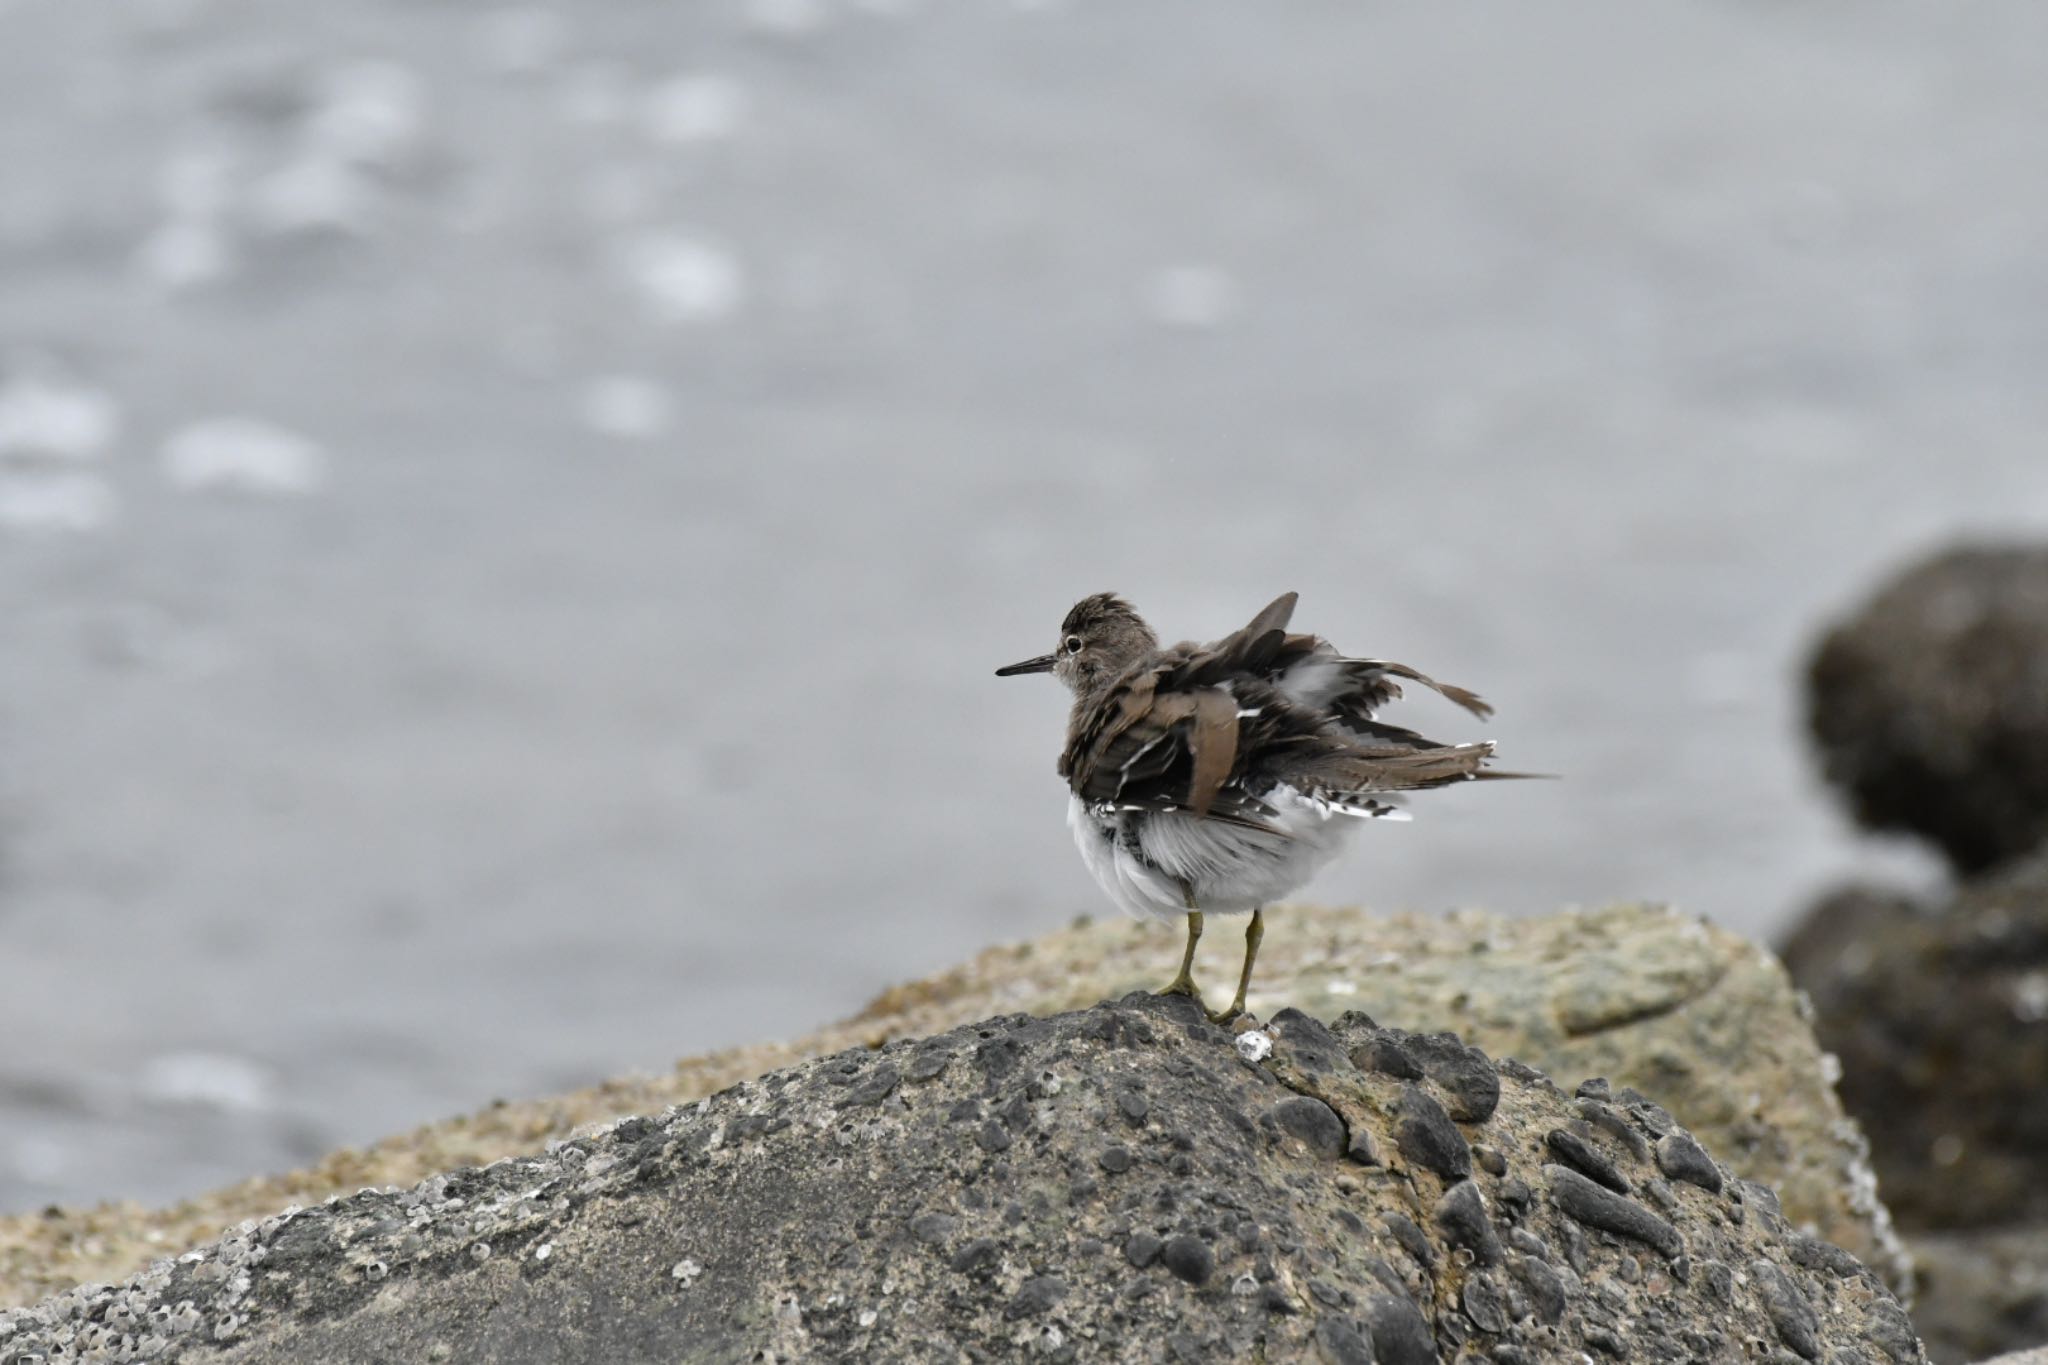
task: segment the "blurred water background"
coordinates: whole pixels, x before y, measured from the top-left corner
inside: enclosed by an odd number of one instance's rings
[[[1482,690],[1506,761],[1566,782],[1440,794],[1413,825],[1374,829],[1309,894],[1382,906],[1533,911],[1627,897],[1667,898],[1756,936],[1868,853],[1823,800],[1798,737],[1797,667],[1812,630],[1902,555],[1959,530],[2040,529],[2048,509],[2048,10],[2034,3],[1418,6],[1229,0],[591,0],[511,7],[456,0],[0,0],[0,1206],[181,1194],[509,1095],[530,1095],[844,1015],[884,985],[1106,908],[1070,847],[1054,765],[1066,699],[1048,679],[998,682],[993,666],[1048,648],[1068,603],[1102,587],[1127,592],[1169,637],[1218,635],[1292,587],[1302,625]],[[1446,705],[1417,699],[1402,714],[1451,738],[1476,728]]]

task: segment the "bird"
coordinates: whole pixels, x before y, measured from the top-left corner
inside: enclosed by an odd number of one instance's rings
[[[1264,908],[1309,881],[1367,820],[1407,820],[1400,794],[1474,780],[1530,776],[1492,770],[1493,741],[1442,743],[1375,718],[1406,682],[1426,686],[1483,721],[1493,710],[1480,696],[1390,660],[1346,656],[1323,637],[1289,630],[1298,593],[1280,595],[1241,629],[1212,643],[1160,646],[1156,633],[1123,597],[1106,591],[1083,598],[1066,613],[1054,651],[996,669],[997,677],[1051,673],[1071,690],[1072,705],[1058,772],[1069,787],[1068,822],[1086,867],[1111,901],[1135,918],[1186,922],[1186,941],[1179,972],[1159,994],[1189,996],[1217,1024],[1241,1017],[1264,930]],[[1237,991],[1228,1009],[1209,1011],[1191,974],[1206,915],[1250,913]]]

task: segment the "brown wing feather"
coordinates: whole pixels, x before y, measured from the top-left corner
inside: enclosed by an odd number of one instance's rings
[[[1236,766],[1238,755],[1238,709],[1234,696],[1217,689],[1204,689],[1191,695],[1194,722],[1189,738],[1193,761],[1188,793],[1188,805],[1197,814],[1207,814]]]

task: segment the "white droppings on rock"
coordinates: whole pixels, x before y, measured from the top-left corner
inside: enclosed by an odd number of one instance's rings
[[[698,144],[731,137],[744,117],[747,102],[745,89],[736,78],[717,73],[690,73],[661,82],[648,91],[641,102],[640,121],[644,133],[653,141],[676,145]]]
[[[1232,277],[1219,268],[1208,265],[1180,265],[1158,270],[1146,286],[1146,297],[1149,310],[1157,321],[1171,326],[1189,328],[1213,328],[1228,320],[1239,308],[1238,288]]]
[[[1237,1052],[1246,1062],[1257,1063],[1271,1057],[1274,1047],[1273,1040],[1269,1034],[1261,1030],[1253,1029],[1237,1035],[1234,1041]]]
[[[545,1262],[551,1257],[553,1249],[553,1242],[543,1242],[536,1247],[533,1253],[533,1257],[536,1261]]]
[[[11,473],[0,472],[0,527],[33,532],[85,532],[103,529],[115,519],[118,501],[110,484],[99,475],[79,472],[28,471]]]
[[[1823,1052],[1820,1057],[1820,1069],[1824,1083],[1831,1087],[1838,1085],[1843,1075],[1842,1063],[1837,1055],[1831,1052]]]
[[[860,1312],[857,1319],[859,1326],[864,1329],[873,1327],[879,1319],[878,1311],[871,1309],[865,1309]]]
[[[685,1258],[675,1263],[671,1270],[671,1278],[686,1288],[692,1286],[703,1271],[702,1265],[692,1258]]]
[[[328,462],[324,449],[304,435],[257,417],[233,416],[203,420],[186,427],[166,441],[161,452],[162,471],[175,485],[192,490],[214,488],[268,496],[303,496],[318,492],[326,483]]]
[[[106,391],[33,368],[0,382],[0,457],[81,461],[101,457],[119,434],[120,418],[119,404]]]
[[[745,275],[738,259],[718,244],[676,232],[654,232],[630,241],[624,252],[624,270],[653,319],[670,324],[699,324],[725,320],[738,311],[745,299]]]
[[[1358,988],[1355,982],[1345,979],[1340,979],[1329,982],[1326,988],[1330,995],[1351,996],[1357,993]]]
[[[652,380],[640,375],[621,374],[597,377],[585,386],[579,404],[582,419],[589,428],[599,434],[621,440],[645,440],[660,436],[668,430],[673,416],[671,400],[666,390]]]

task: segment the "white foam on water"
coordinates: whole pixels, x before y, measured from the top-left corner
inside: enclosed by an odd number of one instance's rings
[[[644,133],[655,142],[684,145],[714,141],[731,137],[746,116],[747,90],[737,79],[718,73],[691,73],[674,77],[651,88],[641,100],[640,121]]]
[[[1238,311],[1240,300],[1239,286],[1228,273],[1213,265],[1185,264],[1160,269],[1152,277],[1145,288],[1148,309],[1157,321],[1170,326],[1193,329],[1213,328],[1222,324]]]
[[[221,489],[267,496],[306,496],[322,490],[328,478],[328,458],[323,448],[311,438],[263,419],[243,415],[206,419],[183,428],[164,443],[160,457],[164,475],[177,486],[188,489]]]
[[[673,403],[667,391],[654,381],[644,376],[628,374],[598,376],[586,385],[578,401],[584,424],[599,434],[624,440],[646,440],[662,435],[669,429],[673,416]]]
[[[107,391],[58,377],[29,373],[0,382],[0,456],[69,460],[91,460],[103,455],[119,434],[120,407]]]
[[[148,1099],[163,1103],[201,1105],[223,1110],[247,1113],[263,1112],[274,1107],[272,1075],[267,1068],[247,1057],[201,1051],[185,1051],[159,1055],[146,1062],[137,1080],[137,1090]]]
[[[673,324],[694,324],[721,321],[734,315],[745,302],[746,280],[740,260],[720,245],[687,234],[665,231],[645,234],[628,243],[623,254],[626,272],[648,310],[657,320]]]
[[[0,473],[0,528],[36,532],[87,532],[103,529],[115,519],[119,504],[110,483],[98,474],[74,471],[29,470]]]

